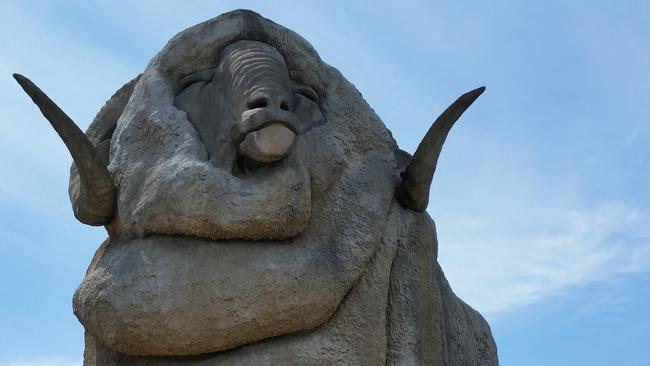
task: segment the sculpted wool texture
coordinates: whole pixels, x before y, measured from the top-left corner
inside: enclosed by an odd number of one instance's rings
[[[496,348],[486,320],[453,294],[437,261],[437,243],[435,225],[425,210],[438,157],[451,126],[485,89],[480,88],[463,95],[438,117],[413,156],[399,149],[388,130],[358,92],[338,71],[322,61],[312,46],[295,33],[252,12],[239,9],[180,32],[154,57],[144,72],[115,93],[98,114],[85,134],[38,88],[22,75],[14,76],[64,140],[74,159],[70,182],[70,196],[76,218],[85,224],[105,226],[110,236],[99,248],[74,298],[74,312],[86,330],[84,366],[312,365],[498,365]]]

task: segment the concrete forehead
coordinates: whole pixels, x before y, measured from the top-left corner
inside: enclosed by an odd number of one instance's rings
[[[264,42],[278,50],[285,60],[293,78],[318,88],[324,82],[323,77],[329,67],[322,61],[316,51],[304,38],[292,31],[267,19],[252,11],[246,10],[237,10],[219,16],[187,29],[174,36],[152,61],[148,67],[155,65],[174,84],[187,75],[207,67],[213,66],[220,57],[221,51],[231,43],[241,40],[248,40]]]

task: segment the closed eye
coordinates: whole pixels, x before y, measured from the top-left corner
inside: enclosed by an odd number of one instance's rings
[[[318,95],[312,88],[305,86],[301,86],[297,88],[296,87],[295,93],[299,94],[305,97],[315,103],[318,103],[319,99]]]
[[[213,79],[214,71],[211,67],[211,69],[202,70],[189,75],[185,77],[180,81],[178,90],[181,91],[187,88],[196,83],[201,82],[209,82]]]

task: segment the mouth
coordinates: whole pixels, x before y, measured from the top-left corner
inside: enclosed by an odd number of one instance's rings
[[[239,161],[244,170],[253,170],[284,159],[294,147],[298,133],[297,127],[298,123],[296,116],[292,113],[281,110],[274,110],[259,109],[244,112],[241,119],[241,123],[236,124],[231,135],[236,147]]]
[[[239,154],[244,160],[244,162],[251,162],[246,165],[251,165],[256,162],[262,166],[266,164],[275,162],[280,160],[287,156],[295,144],[296,134],[284,125],[280,123],[273,122],[267,126],[248,133],[238,147]]]

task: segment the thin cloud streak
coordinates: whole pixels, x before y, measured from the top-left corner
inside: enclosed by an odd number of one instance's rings
[[[570,287],[619,278],[628,274],[650,269],[650,223],[648,214],[634,208],[612,204],[589,211],[580,211],[552,208],[530,210],[515,217],[478,217],[470,220],[461,216],[451,220],[453,224],[440,233],[441,250],[440,260],[458,295],[489,317],[502,315],[516,308],[547,299]],[[518,217],[528,218],[525,222]]]

